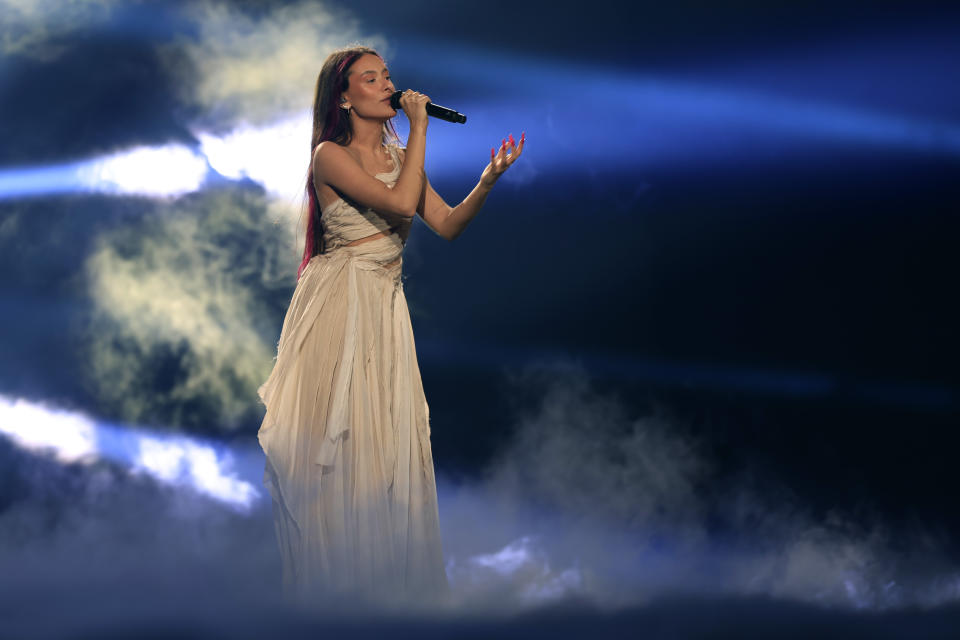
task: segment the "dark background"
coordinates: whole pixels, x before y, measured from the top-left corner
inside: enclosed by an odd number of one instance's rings
[[[405,281],[432,424],[433,455],[438,472],[456,485],[476,480],[546,393],[551,375],[579,369],[599,395],[612,398],[630,417],[661,416],[676,437],[698,442],[711,471],[698,490],[708,506],[711,531],[729,534],[722,496],[745,485],[765,500],[803,505],[815,520],[837,511],[855,521],[882,522],[903,545],[919,531],[957,561],[956,458],[960,401],[956,242],[960,207],[960,90],[954,69],[960,56],[960,13],[947,2],[821,2],[523,3],[354,2],[325,5],[391,44],[388,59],[397,85],[424,89],[438,102],[468,113],[467,128],[431,122],[426,167],[434,188],[452,205],[467,194],[481,172],[486,150],[508,132],[526,131],[530,145],[462,237],[448,244],[417,222],[405,255]],[[131,415],[91,372],[86,332],[91,311],[82,268],[101,235],[131,228],[131,238],[152,237],[170,206],[148,196],[51,192],[24,197],[0,194],[0,279],[3,327],[0,343],[0,393],[80,410],[102,421],[128,421],[245,444],[252,441],[263,413],[250,381],[236,383],[236,395],[248,401],[233,421],[222,421],[217,397],[174,408],[168,392],[190,369],[190,345],[172,343],[139,353],[117,336],[114,352],[137,353],[150,373],[131,394],[150,399],[149,410]],[[127,4],[91,28],[55,28],[39,39],[46,54],[7,48],[0,63],[0,177],[15,181],[17,169],[77,161],[134,145],[197,144],[196,124],[229,130],[238,119],[179,91],[199,72],[162,56],[158,46],[197,36],[199,29],[174,3]],[[256,266],[275,259],[287,269],[271,280],[238,279],[260,302],[251,324],[266,347],[276,344],[300,251],[256,221],[220,241],[226,252]],[[202,219],[209,199],[227,193],[237,211],[267,198],[258,182],[211,175],[201,191],[183,197]],[[300,4],[237,2],[223,5],[257,23]],[[744,109],[710,101],[710,91],[743,101]],[[674,102],[645,101],[655,85]],[[113,241],[135,256],[136,240]],[[708,88],[702,101],[682,87]]]

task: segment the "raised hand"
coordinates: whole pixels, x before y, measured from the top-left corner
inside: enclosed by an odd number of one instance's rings
[[[498,151],[492,147],[490,162],[484,170],[481,177],[481,182],[491,187],[496,181],[516,160],[521,154],[525,144],[525,133],[522,134],[518,145],[511,133],[508,139],[503,139],[501,146]]]

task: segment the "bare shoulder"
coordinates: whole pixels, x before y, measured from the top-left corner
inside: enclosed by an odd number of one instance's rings
[[[315,168],[321,169],[325,166],[329,166],[330,163],[342,162],[348,158],[352,159],[346,149],[335,142],[331,140],[326,140],[317,145],[313,153],[313,160]]]
[[[408,201],[410,195],[399,194],[378,177],[368,173],[363,166],[361,159],[349,149],[341,146],[332,141],[325,141],[317,145],[313,153],[312,166],[314,184],[318,197],[324,200],[331,201],[337,196],[350,199],[358,204],[382,213],[389,213],[409,217],[416,215],[415,209]]]

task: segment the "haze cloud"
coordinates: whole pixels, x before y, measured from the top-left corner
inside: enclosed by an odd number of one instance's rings
[[[85,278],[92,309],[82,335],[89,369],[88,382],[106,414],[130,422],[187,426],[207,430],[231,429],[254,421],[260,410],[255,391],[268,374],[275,354],[276,318],[282,318],[280,307],[288,301],[295,273],[295,252],[290,246],[289,225],[278,223],[261,190],[249,186],[207,190],[170,203],[151,216],[101,234],[85,262]]]
[[[173,73],[181,72],[184,100],[200,109],[199,123],[208,129],[222,132],[240,124],[264,125],[284,116],[310,111],[317,75],[327,54],[334,49],[360,39],[386,56],[388,51],[383,37],[363,35],[357,21],[342,11],[335,11],[318,2],[307,1],[270,7],[261,12],[245,11],[224,2],[205,1],[183,4],[183,14],[198,29],[196,38],[180,36],[174,44],[164,48]],[[190,63],[182,67],[183,55]]]
[[[713,453],[684,425],[663,415],[630,416],[619,397],[598,392],[582,369],[561,361],[532,367],[513,377],[513,388],[537,400],[531,410],[520,416],[513,436],[487,468],[482,483],[460,489],[453,500],[440,501],[448,523],[445,539],[447,553],[462,558],[478,553],[480,540],[512,541],[528,535],[534,541],[546,569],[526,576],[530,583],[492,589],[490,594],[517,593],[547,585],[570,595],[581,594],[603,606],[634,606],[668,594],[759,595],[841,608],[880,610],[900,606],[931,606],[960,599],[960,575],[936,542],[919,531],[910,541],[895,538],[882,521],[857,520],[837,510],[817,518],[773,478],[765,477],[762,495],[751,487],[749,468],[737,479],[719,478],[713,469]],[[507,602],[523,598],[504,596]]]
[[[12,59],[11,76],[20,101],[40,101],[44,93],[76,95],[92,90],[99,110],[123,111],[127,130],[138,126],[138,120],[160,120],[168,130],[177,129],[154,112],[160,107],[182,127],[221,134],[243,125],[263,126],[281,119],[309,114],[317,75],[329,51],[354,42],[372,45],[386,56],[390,50],[383,36],[365,33],[350,12],[312,0],[289,3],[233,3],[209,0],[156,4],[110,0],[77,0],[69,3],[52,0],[0,0],[0,51]],[[58,131],[56,120],[98,122],[95,114],[84,111],[85,101],[73,99],[52,112],[40,111],[50,132]],[[20,118],[36,126],[37,113],[14,109],[6,116]],[[90,39],[89,32],[98,31],[104,37]],[[153,84],[164,88],[158,96],[152,90]],[[97,125],[110,131],[109,120]],[[151,139],[150,131],[141,132],[145,141]],[[91,67],[81,63],[87,58],[96,64]],[[57,82],[43,79],[49,71]],[[142,21],[155,23],[145,30]],[[105,47],[115,55],[103,55]]]
[[[680,424],[629,416],[617,398],[597,392],[581,372],[569,366],[565,371],[530,370],[513,379],[515,392],[536,395],[536,408],[519,417],[512,443],[503,448],[482,478],[454,487],[438,476],[445,557],[455,596],[454,608],[445,612],[447,624],[469,624],[479,612],[498,620],[539,609],[542,623],[559,624],[543,605],[560,605],[580,611],[668,613],[670,597],[725,598],[752,616],[785,615],[785,603],[807,604],[806,616],[826,616],[826,611],[880,611],[912,606],[927,608],[954,602],[960,597],[958,575],[936,548],[918,537],[899,551],[877,528],[857,530],[838,515],[819,523],[792,503],[772,504],[737,486],[718,507],[729,523],[727,536],[718,536],[703,518],[711,509],[698,485],[718,480],[707,473],[710,453],[687,441]],[[149,622],[151,629],[215,628],[235,637],[262,637],[264,629],[308,629],[345,620],[360,620],[370,632],[391,621],[345,603],[316,603],[298,611],[279,597],[279,562],[267,499],[245,514],[187,488],[162,486],[108,462],[62,465],[46,457],[27,454],[0,437],[0,564],[0,594],[8,605],[7,630],[30,630],[33,637],[56,637],[67,629],[136,630]],[[38,593],[51,594],[56,584],[56,607],[41,619],[29,604]],[[245,476],[261,476],[263,459],[243,453]],[[410,613],[432,614],[430,602]],[[874,616],[847,621],[869,623]]]
[[[110,19],[118,6],[133,4],[119,0],[73,0],[69,2],[58,0],[0,0],[0,51],[7,55],[19,55],[43,61],[53,60],[65,51],[66,45],[57,41],[66,36],[105,23]]]

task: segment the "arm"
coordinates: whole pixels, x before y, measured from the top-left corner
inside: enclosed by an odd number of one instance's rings
[[[392,189],[382,181],[368,174],[342,147],[331,141],[322,142],[315,150],[313,159],[314,181],[324,182],[362,205],[371,207],[376,210],[406,217],[413,217],[416,213],[416,206],[420,197],[421,187],[425,177],[423,167],[425,148],[426,125],[411,127],[407,146],[409,162],[404,162],[396,183]]]
[[[492,186],[479,182],[465,199],[457,207],[452,207],[443,200],[430,185],[429,180],[425,180],[425,187],[417,210],[429,227],[446,240],[451,241],[458,237],[481,209]]]
[[[498,155],[491,149],[491,162],[484,171],[479,182],[461,203],[453,208],[443,200],[432,187],[424,174],[422,193],[416,210],[432,230],[450,242],[460,235],[483,206],[488,195],[499,176],[513,163],[520,154],[525,144],[525,135],[523,135],[518,146],[511,135],[509,148],[505,141]],[[507,148],[513,151],[507,156]]]

